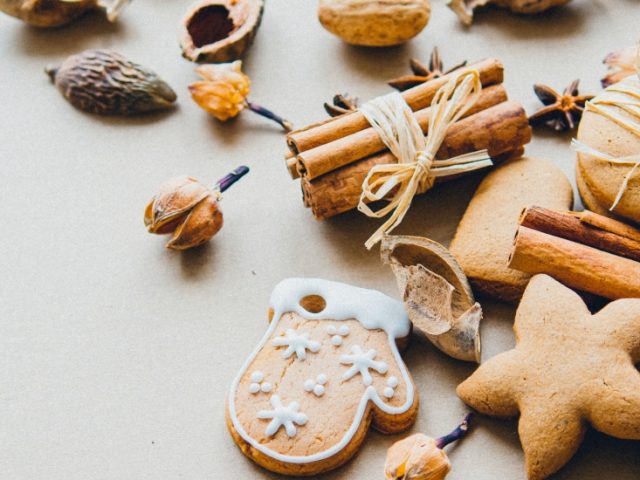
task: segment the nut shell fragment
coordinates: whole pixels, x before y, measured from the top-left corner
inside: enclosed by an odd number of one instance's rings
[[[526,14],[534,14],[542,12],[553,7],[564,5],[571,0],[448,0],[447,4],[458,16],[464,25],[471,25],[473,21],[474,9],[489,5],[493,5],[504,8],[510,9],[512,12]]]
[[[229,62],[240,58],[252,43],[259,27],[264,9],[264,0],[200,0],[189,8],[181,24],[180,43],[184,57],[195,62],[208,62],[212,63]]]
[[[350,44],[356,45],[378,47],[398,45],[406,42],[421,32],[428,22],[430,17],[430,0],[319,0],[318,17],[324,28]]]
[[[410,320],[435,346],[448,355],[459,360],[479,362],[481,350],[479,331],[479,324],[482,318],[482,309],[474,299],[470,285],[460,266],[447,249],[438,243],[425,238],[408,236],[387,236],[382,240],[381,255],[384,263],[389,264],[394,272]]]
[[[128,60],[119,54],[108,50],[88,50],[79,54],[68,57],[58,69],[48,68],[47,72],[58,89],[69,102],[81,110],[102,115],[129,115],[170,108],[176,99],[176,95],[169,85],[162,80],[152,71]]]
[[[127,4],[129,0],[114,0],[107,4],[101,0],[0,0],[0,10],[7,14],[20,19],[30,25],[38,27],[57,27],[65,25],[92,11],[104,11],[110,21],[115,21],[120,10]]]

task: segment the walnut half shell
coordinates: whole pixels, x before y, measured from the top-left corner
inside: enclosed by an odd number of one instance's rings
[[[207,62],[211,63],[228,62],[239,59],[252,43],[261,21],[264,5],[264,0],[201,0],[190,7],[182,22],[180,37],[180,43],[184,57],[195,62]]]

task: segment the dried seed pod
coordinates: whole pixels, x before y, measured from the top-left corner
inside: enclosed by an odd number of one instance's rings
[[[169,85],[162,80],[152,71],[128,60],[119,54],[108,50],[88,50],[79,54],[68,57],[59,68],[46,68],[47,72],[58,89],[68,101],[81,110],[102,115],[130,115],[168,108],[176,101],[176,95]]]
[[[102,10],[110,21],[115,21],[123,7],[127,5],[130,0],[0,0],[0,10],[29,24],[38,27],[58,27],[69,23],[89,12]]]
[[[210,240],[223,227],[223,215],[219,205],[222,193],[250,171],[245,165],[237,168],[218,181],[213,189],[188,176],[183,176],[172,179],[164,183],[146,207],[144,215],[144,223],[150,233],[173,235],[165,247],[176,250],[184,250],[198,246]]]
[[[420,433],[412,435],[394,443],[388,450],[384,470],[385,480],[444,480],[451,469],[451,464],[443,449],[451,443],[459,440],[467,434],[472,414],[467,414],[459,426],[450,433],[437,439],[432,438]]]
[[[438,243],[422,237],[404,236],[385,236],[381,245],[381,254],[383,262],[390,265],[395,275],[410,320],[436,347],[453,358],[466,361],[479,362],[481,350],[479,324],[482,318],[482,307],[475,301],[470,285],[460,266],[448,250]]]
[[[189,8],[182,22],[180,36],[180,43],[184,57],[192,61],[213,63],[226,62],[239,59],[252,43],[261,21],[264,7],[264,0],[200,0]]]
[[[489,4],[509,9],[514,12],[525,14],[533,14],[542,12],[548,9],[568,3],[571,0],[448,0],[447,4],[458,16],[464,25],[472,25],[474,10],[477,8],[483,7]]]

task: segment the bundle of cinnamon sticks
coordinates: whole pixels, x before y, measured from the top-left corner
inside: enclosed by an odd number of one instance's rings
[[[362,190],[362,183],[370,169],[377,165],[397,163],[397,159],[391,154],[361,112],[354,111],[290,132],[287,137],[289,152],[285,157],[288,170],[293,178],[300,178],[305,206],[310,208],[317,219],[325,219],[355,208],[358,204]],[[443,159],[485,149],[494,160],[522,154],[523,146],[531,140],[531,132],[524,109],[519,103],[508,100],[506,91],[503,85],[503,65],[497,59],[487,59],[462,68],[473,68],[478,71],[483,88],[477,101],[464,117],[450,127],[436,158]],[[444,76],[424,83],[402,92],[403,97],[413,112],[424,133],[428,135],[428,125],[431,112],[430,105],[437,91],[462,70],[456,70]]]
[[[610,299],[627,298],[640,298],[640,230],[613,219],[589,211],[581,212],[560,212],[538,207],[529,207],[522,212],[509,264],[511,268],[533,274],[542,273],[549,274],[570,287]]]

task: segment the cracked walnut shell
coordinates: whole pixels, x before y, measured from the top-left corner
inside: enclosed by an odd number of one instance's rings
[[[355,45],[379,47],[398,45],[406,42],[421,32],[428,22],[430,17],[430,5],[429,0],[381,0],[373,2],[368,0],[320,0],[318,11],[319,20],[325,29],[341,38],[348,43]]]
[[[205,62],[214,63],[229,62],[240,58],[252,43],[261,21],[264,7],[264,0],[201,0],[190,7],[182,22],[180,37],[180,43],[184,57],[195,62]]]

